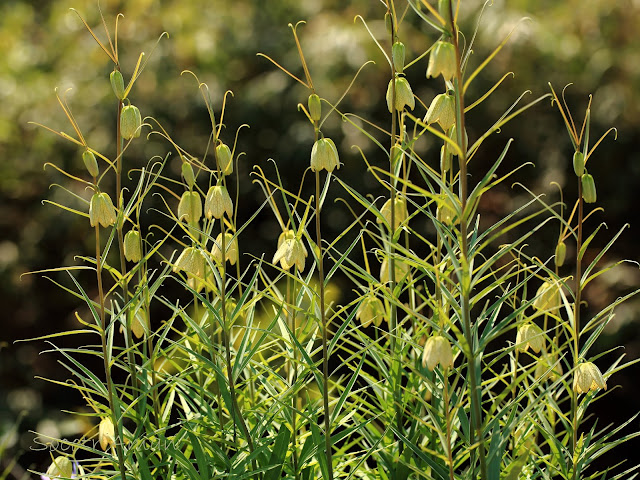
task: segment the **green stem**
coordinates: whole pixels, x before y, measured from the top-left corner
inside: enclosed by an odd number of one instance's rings
[[[453,42],[456,53],[456,75],[454,79],[454,87],[456,103],[456,124],[457,142],[461,149],[462,155],[459,156],[459,175],[461,208],[462,214],[460,227],[461,268],[465,269],[460,274],[461,279],[468,277],[468,281],[461,282],[462,318],[465,339],[467,344],[466,352],[468,367],[469,393],[470,397],[472,422],[474,433],[473,443],[478,445],[478,453],[480,464],[480,479],[487,480],[487,472],[483,431],[483,421],[481,403],[481,393],[479,387],[481,379],[477,378],[476,365],[477,359],[472,331],[470,315],[470,262],[468,256],[468,237],[466,211],[468,201],[467,168],[467,146],[465,140],[464,96],[462,89],[464,84],[462,80],[461,52],[451,3],[449,3],[449,12]]]
[[[222,269],[221,292],[221,302],[222,328],[225,353],[227,374],[232,405],[231,409],[234,428],[234,444],[236,441],[236,434],[235,427],[239,426],[247,442],[250,453],[254,453],[254,445],[249,431],[241,412],[237,398],[233,373],[233,367],[231,359],[230,334],[230,330],[227,325],[226,302],[226,235],[224,223],[224,219],[221,219],[221,234]],[[257,471],[257,464],[255,458],[252,461],[253,469]]]
[[[328,352],[328,331],[325,309],[325,295],[323,261],[322,240],[320,222],[320,196],[321,192],[320,187],[320,176],[319,171],[316,171],[316,197],[315,212],[318,254],[319,290],[320,309],[322,329],[323,365],[323,400],[325,439],[325,452],[329,475],[329,480],[333,480],[333,466],[332,453],[331,430],[329,404],[329,394],[328,385],[329,381]]]
[[[96,250],[96,270],[99,295],[100,311],[102,354],[107,387],[109,406],[112,415],[112,419],[115,429],[115,445],[121,478],[126,478],[126,470],[124,462],[124,453],[122,447],[123,443],[122,424],[115,406],[114,393],[114,388],[111,376],[111,371],[109,351],[107,344],[107,328],[105,316],[105,300],[102,279],[102,266],[100,236],[100,225],[96,223],[95,228]]]
[[[577,238],[576,279],[576,295],[574,307],[573,349],[573,363],[574,369],[578,366],[579,360],[580,315],[581,291],[581,255],[583,228],[583,213],[582,183],[580,177],[578,180],[578,215]],[[577,449],[578,426],[578,393],[572,388],[572,407],[571,411],[572,421],[572,462],[573,466],[572,471],[572,476],[573,480],[577,479],[577,459],[575,454]]]

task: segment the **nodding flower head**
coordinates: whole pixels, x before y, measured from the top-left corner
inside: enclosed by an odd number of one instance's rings
[[[312,148],[310,163],[311,169],[315,172],[324,169],[331,173],[335,168],[339,168],[339,157],[337,149],[334,142],[329,138],[319,138],[314,144]]]
[[[115,208],[109,195],[105,192],[95,192],[90,201],[89,213],[90,225],[95,226],[99,224],[105,227],[115,224],[117,216]]]
[[[102,450],[106,450],[110,446],[115,446],[115,430],[114,425],[112,421],[109,417],[104,417],[101,421],[99,425],[99,434],[98,432],[99,442]]]
[[[516,340],[516,348],[520,351],[524,352],[530,347],[534,352],[539,353],[544,347],[544,336],[542,330],[535,323],[528,323],[521,326],[518,330]]]
[[[394,220],[393,231],[395,231],[401,224],[407,220],[408,216],[408,212],[406,200],[403,195],[397,195],[394,199],[393,206],[394,204]],[[392,225],[392,203],[391,199],[388,199],[383,206],[380,212],[389,227]],[[378,218],[376,223],[383,223],[383,219]]]
[[[367,327],[372,323],[376,326],[380,326],[383,320],[386,320],[384,305],[381,300],[372,293],[368,293],[362,300],[356,313],[356,319],[359,320],[363,327]]]
[[[456,54],[454,45],[449,42],[438,40],[431,51],[426,74],[427,78],[436,77],[441,74],[445,80],[451,80],[456,73],[457,69],[456,60]]]
[[[560,307],[561,303],[560,285],[555,281],[550,279],[542,284],[537,291],[535,300],[533,302],[533,307],[541,312],[551,314],[557,313]]]
[[[207,219],[215,218],[216,219],[221,219],[225,212],[230,220],[233,214],[233,204],[227,189],[223,184],[210,187],[205,200],[205,207],[204,212]]]
[[[393,79],[389,81],[386,97],[387,104],[389,112],[393,112],[393,105],[397,111],[402,111],[406,105],[412,110],[415,106],[415,98],[409,83],[403,76],[397,76],[395,79],[395,106],[393,102]]]
[[[224,238],[225,244],[225,260],[234,265],[235,265],[238,259],[239,253],[237,237],[234,238],[233,234],[227,231]],[[222,235],[220,232],[215,240],[211,252],[213,257],[218,263],[222,264],[223,260],[222,249]]]
[[[205,274],[205,260],[200,251],[193,247],[186,247],[176,261],[173,267],[173,272],[183,271],[195,277],[203,279]]]
[[[278,248],[274,256],[272,261],[274,264],[280,262],[281,267],[285,270],[288,270],[295,265],[297,269],[301,272],[304,270],[305,262],[308,253],[301,239],[298,239],[292,230],[285,230],[280,236],[278,242]]]
[[[422,359],[422,365],[427,367],[432,372],[439,363],[443,369],[447,369],[453,366],[453,354],[451,346],[449,342],[445,337],[438,335],[434,335],[427,340],[425,344]]]
[[[410,271],[410,266],[398,258],[396,258],[394,262],[395,281],[399,282],[405,279],[408,275]],[[380,272],[380,280],[383,284],[391,281],[389,264],[391,263],[385,258],[382,262]]]
[[[607,388],[606,382],[602,374],[596,365],[591,362],[585,362],[578,365],[574,373],[574,380],[573,389],[578,393],[586,393],[592,390],[605,389]]]
[[[200,195],[197,191],[185,191],[182,196],[178,206],[178,219],[183,220],[188,223],[194,223],[199,221],[202,215],[202,203]]]
[[[455,123],[456,114],[455,113],[455,100],[453,96],[448,93],[444,93],[436,96],[432,101],[424,119],[427,124],[438,123],[445,132],[449,130]]]
[[[140,232],[136,229],[132,229],[125,234],[124,239],[124,253],[126,260],[134,263],[140,261],[142,257],[142,244]]]
[[[45,475],[41,475],[41,480],[53,480],[61,478],[76,478],[83,477],[85,474],[84,469],[75,461],[63,456],[58,456],[53,461],[46,471]]]

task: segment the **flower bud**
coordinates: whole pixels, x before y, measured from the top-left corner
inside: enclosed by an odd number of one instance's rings
[[[431,51],[426,74],[427,78],[436,77],[441,74],[445,80],[451,80],[456,73],[457,69],[456,54],[454,45],[449,42],[441,41],[437,41]]]
[[[397,195],[394,200],[394,217],[395,223],[393,227],[394,232],[399,227],[401,223],[407,220],[408,214],[406,199],[401,195]],[[388,226],[392,224],[391,199],[388,199],[383,206],[380,212]],[[377,217],[377,223],[383,223],[383,219]]]
[[[189,189],[192,190],[195,184],[195,175],[192,166],[189,162],[183,162],[181,166],[181,172],[184,179]]]
[[[314,144],[312,148],[310,163],[311,169],[315,172],[324,169],[331,173],[335,168],[339,168],[339,157],[337,149],[334,142],[329,138],[319,138]]]
[[[595,203],[597,198],[596,191],[595,183],[592,175],[588,174],[584,174],[581,178],[582,186],[582,197],[586,203]]]
[[[124,94],[125,90],[123,77],[120,71],[115,70],[110,73],[110,82],[113,90],[117,98],[121,100],[125,98]]]
[[[188,223],[194,223],[199,221],[202,215],[202,204],[200,194],[196,191],[185,191],[182,196],[178,206],[178,219],[183,220]]]
[[[438,12],[443,19],[449,23],[450,15],[451,13],[450,8],[451,0],[438,0]]]
[[[229,262],[231,265],[235,265],[239,256],[239,251],[237,239],[232,233],[226,232],[224,239],[225,244],[224,246],[226,254],[225,255],[225,260]],[[223,260],[222,249],[222,235],[220,232],[215,240],[211,252],[213,257],[218,263],[222,264]]]
[[[580,177],[584,174],[585,168],[585,162],[583,153],[579,151],[574,152],[573,161],[573,166],[575,174],[579,177]]]
[[[223,143],[219,143],[216,148],[216,156],[219,167],[223,175],[229,175],[233,173],[233,168],[232,153],[229,147]]]
[[[130,261],[135,263],[140,261],[142,257],[142,244],[140,232],[136,229],[132,229],[125,234],[124,239],[124,253],[126,260]]]
[[[75,462],[72,462],[68,457],[62,456],[57,456],[53,461],[46,471],[46,475],[49,479],[53,479],[55,477],[71,478],[75,476]]]
[[[597,366],[591,362],[585,362],[578,365],[574,373],[574,380],[573,389],[578,393],[586,393],[592,390],[597,390],[602,388],[606,390],[606,382]]]
[[[528,323],[519,327],[516,339],[516,349],[520,351],[525,352],[530,347],[534,352],[539,353],[544,347],[545,339],[542,330],[535,323]]]
[[[443,93],[436,96],[432,101],[424,119],[427,124],[429,124],[437,122],[446,133],[455,123],[456,116],[455,111],[455,101],[454,96],[447,93]]]
[[[456,225],[460,223],[460,219],[455,207],[452,202],[449,196],[443,193],[438,200],[438,206],[437,210],[436,215],[437,220],[445,225],[450,226]]]
[[[445,337],[439,335],[435,335],[426,340],[422,357],[422,363],[423,367],[427,367],[432,372],[439,363],[444,370],[453,366],[453,354],[451,346],[449,342]]]
[[[394,266],[395,280],[397,283],[405,279],[408,275],[410,271],[410,267],[400,259],[396,258],[394,261]],[[383,284],[391,281],[389,265],[390,262],[385,258],[382,262],[380,272],[380,280]]]
[[[549,378],[553,381],[555,381],[562,376],[563,370],[560,362],[557,361],[557,354],[548,353],[542,355],[538,358],[534,374],[534,377],[539,380],[544,381]]]
[[[562,241],[560,241],[556,247],[555,254],[555,264],[557,267],[561,267],[564,263],[566,256],[566,244]]]
[[[182,271],[199,278],[204,278],[205,268],[205,260],[200,251],[193,247],[186,247],[176,261],[173,267],[174,272]]]
[[[386,30],[389,35],[391,35],[393,31],[392,26],[392,18],[391,13],[387,12],[384,17],[385,25]]]
[[[217,185],[210,187],[205,200],[205,210],[204,212],[207,219],[213,218],[218,219],[222,218],[225,212],[230,220],[233,214],[233,204],[225,185]]]
[[[90,203],[89,212],[90,225],[95,226],[99,224],[105,227],[113,225],[116,221],[117,216],[115,208],[108,194],[104,192],[96,193],[92,196]]]
[[[322,107],[320,99],[318,95],[314,93],[308,97],[308,104],[309,114],[312,120],[316,122],[320,120],[321,118]]]
[[[281,266],[284,270],[288,270],[295,265],[298,271],[302,272],[304,270],[305,260],[308,254],[303,242],[295,236],[294,232],[287,230],[281,234],[278,243],[278,248],[273,258],[272,262],[275,264],[279,262]]]
[[[88,150],[83,151],[82,158],[83,162],[87,170],[92,177],[97,177],[99,174],[99,169],[97,161],[95,156],[92,151]]]
[[[447,172],[451,167],[452,153],[451,155],[450,150],[445,143],[441,148],[440,158],[440,162],[441,172]]]
[[[402,162],[404,158],[404,152],[402,148],[399,144],[395,144],[391,149],[390,154],[390,158],[391,166],[394,167],[396,166],[398,162]]]
[[[120,121],[120,132],[123,139],[128,140],[139,137],[141,132],[142,118],[139,109],[133,105],[130,104],[123,107],[121,112]]]
[[[107,450],[107,446],[115,446],[115,432],[114,425],[112,421],[109,417],[104,417],[101,421],[99,425],[99,434],[98,432],[99,442],[102,450]]]
[[[405,47],[402,42],[396,41],[392,47],[392,57],[396,73],[402,73],[404,69],[405,57]]]
[[[455,123],[454,123],[451,128],[449,132],[448,137],[457,145],[462,149],[462,146],[458,144],[457,129]],[[464,140],[464,149],[466,149],[468,144],[468,135],[465,128],[463,142]],[[450,146],[447,141],[447,148],[451,150],[451,155],[457,155],[456,151]],[[455,98],[454,100],[454,110],[455,108]]]
[[[360,304],[356,313],[356,319],[360,321],[362,327],[367,327],[372,323],[376,326],[380,326],[383,320],[386,320],[384,306],[381,300],[372,293],[368,293],[363,299]]]
[[[532,304],[534,308],[544,313],[551,314],[557,313],[560,307],[561,303],[560,285],[556,282],[552,280],[547,280],[537,289],[536,297]]]
[[[139,339],[144,336],[149,327],[149,323],[148,318],[146,312],[143,308],[139,308],[132,317],[131,322],[131,330],[135,338]]]
[[[395,78],[395,109],[398,111],[402,111],[405,105],[409,107],[412,111],[415,106],[415,99],[411,88],[406,78],[399,76]],[[386,97],[389,112],[392,112],[393,94],[393,79],[389,82]]]

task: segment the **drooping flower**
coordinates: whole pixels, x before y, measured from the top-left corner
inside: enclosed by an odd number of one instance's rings
[[[231,220],[233,213],[233,204],[227,189],[224,185],[217,185],[211,187],[208,192],[205,201],[205,208],[204,212],[207,219],[215,218],[219,219],[223,217],[225,212]]]
[[[362,300],[356,313],[356,319],[359,320],[363,327],[367,327],[372,323],[376,326],[380,326],[383,320],[386,320],[384,305],[380,299],[372,293],[368,293]]]
[[[394,199],[394,217],[395,223],[393,227],[394,232],[399,227],[401,223],[407,220],[408,216],[408,212],[406,200],[402,195],[397,195]],[[388,226],[392,224],[392,218],[391,199],[388,199],[383,206],[380,212]],[[376,223],[383,223],[383,219],[378,218]]]
[[[451,198],[447,194],[442,194],[438,200],[438,206],[436,214],[436,219],[445,225],[450,226],[459,224],[460,222],[459,216],[455,207],[452,202]]]
[[[224,242],[225,240],[225,258],[231,265],[235,265],[239,256],[239,251],[237,238],[231,232],[225,232]],[[215,240],[211,252],[213,257],[218,263],[222,264],[223,259],[222,250],[222,233],[219,233]]]
[[[124,253],[126,260],[134,263],[140,261],[142,257],[142,244],[140,232],[136,229],[132,229],[125,234],[124,239]]]
[[[105,192],[100,192],[93,195],[90,202],[89,213],[90,225],[95,226],[99,224],[105,227],[115,224],[117,216],[115,208],[109,195]]]
[[[431,51],[426,74],[427,78],[436,77],[441,74],[445,80],[451,80],[456,73],[457,68],[456,63],[456,54],[454,45],[452,43],[438,40]]]
[[[557,358],[557,354],[549,353],[541,355],[538,359],[534,373],[534,377],[542,381],[547,380],[548,377],[553,381],[558,380],[563,373],[562,365]]]
[[[200,251],[194,247],[186,247],[176,261],[173,267],[173,272],[183,271],[196,277],[200,278],[204,278],[205,268],[205,260]]]
[[[538,288],[535,299],[533,302],[533,307],[538,310],[545,313],[552,314],[556,313],[560,309],[561,302],[560,285],[555,281],[550,279],[546,281]]]
[[[185,191],[182,196],[178,206],[178,219],[183,220],[188,223],[195,223],[199,221],[202,215],[202,203],[200,195],[197,191]]]
[[[517,350],[524,352],[530,347],[534,352],[539,353],[544,347],[545,340],[544,335],[539,326],[534,323],[528,323],[519,327],[516,339],[516,346]]]
[[[409,83],[406,78],[398,75],[395,79],[395,109],[398,111],[402,111],[406,105],[412,110],[415,106],[415,98]],[[386,97],[389,112],[393,112],[392,107],[394,105],[393,90],[393,79],[389,82]]]
[[[274,256],[272,261],[274,264],[280,262],[281,267],[286,270],[295,265],[300,272],[304,270],[305,263],[305,259],[308,254],[306,249],[301,239],[298,239],[293,231],[287,230],[281,234],[278,243],[278,248]]]
[[[449,130],[455,123],[456,118],[455,109],[455,101],[454,96],[447,93],[442,93],[433,98],[425,117],[424,120],[427,124],[438,123],[445,132]]]
[[[407,277],[409,273],[410,269],[409,265],[408,265],[400,259],[396,258],[394,262],[395,281],[399,282]],[[386,257],[382,263],[380,273],[380,280],[383,284],[391,281],[389,267],[389,263]]]
[[[426,341],[422,357],[422,365],[427,367],[432,372],[439,363],[444,370],[453,366],[453,354],[451,346],[448,340],[444,337],[440,335],[434,335]]]
[[[339,168],[339,157],[337,149],[334,142],[329,138],[324,137],[317,140],[312,147],[310,162],[311,169],[315,172],[324,169],[331,173],[335,168]]]
[[[53,480],[61,478],[75,478],[84,477],[85,475],[84,468],[75,461],[70,460],[68,457],[62,456],[58,456],[53,461],[46,471],[45,475],[41,475],[41,480]]]
[[[605,380],[597,366],[591,362],[585,362],[578,365],[574,373],[574,380],[573,389],[578,393],[586,393],[591,390],[606,389],[607,387]]]
[[[99,431],[98,436],[100,445],[102,450],[106,450],[110,446],[115,446],[115,432],[114,425],[112,421],[109,417],[104,417],[101,421],[99,425]]]

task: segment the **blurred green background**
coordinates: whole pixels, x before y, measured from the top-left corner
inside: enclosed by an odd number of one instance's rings
[[[73,256],[90,253],[90,239],[85,238],[87,221],[40,202],[47,199],[74,205],[74,200],[50,184],[70,185],[56,170],[42,167],[48,161],[70,172],[83,173],[80,150],[29,121],[73,133],[55,98],[55,87],[67,100],[91,146],[113,157],[111,146],[116,114],[108,76],[113,67],[70,8],[76,8],[103,39],[97,2],[84,0],[32,1],[3,0],[0,10],[0,297],[4,319],[0,337],[0,422],[2,469],[18,458],[8,477],[22,478],[26,468],[43,469],[48,461],[41,451],[34,451],[34,430],[54,436],[73,436],[85,430],[87,425],[60,410],[76,408],[83,400],[66,396],[64,389],[38,378],[67,379],[53,355],[38,355],[48,346],[43,342],[13,343],[22,339],[78,327],[73,315],[78,302],[38,275],[21,276],[24,272],[78,263]],[[296,105],[307,100],[304,89],[256,53],[267,54],[299,76],[302,72],[288,22],[308,21],[298,29],[317,91],[332,102],[339,98],[361,65],[371,59],[377,63],[364,69],[341,106],[381,125],[389,121],[384,96],[389,76],[385,60],[355,15],[360,13],[386,47],[382,2],[371,0],[191,0],[137,0],[133,2],[102,0],[100,5],[112,32],[116,12],[124,13],[118,36],[123,72],[127,81],[140,51],[151,52],[162,32],[169,32],[151,55],[131,97],[144,115],[154,116],[183,148],[200,158],[206,149],[211,125],[193,77],[179,74],[188,68],[207,84],[218,113],[225,89],[235,93],[228,103],[223,138],[230,145],[240,124],[250,125],[239,136],[238,149],[247,153],[240,159],[240,220],[247,219],[263,200],[262,192],[249,181],[255,163],[269,171],[268,158],[275,158],[290,187],[296,186],[307,165],[313,134]],[[469,136],[473,142],[524,90],[532,90],[526,101],[547,93],[550,81],[559,92],[568,82],[567,100],[579,123],[592,93],[592,139],[615,125],[619,137],[608,136],[588,165],[597,182],[599,204],[604,210],[591,223],[606,220],[609,228],[594,246],[600,246],[628,221],[631,225],[605,262],[625,258],[638,261],[638,193],[640,189],[640,40],[640,0],[607,1],[496,0],[484,10],[471,62],[472,69],[518,24],[515,35],[469,90],[469,98],[476,99],[508,70],[516,73],[487,102],[468,114]],[[576,186],[570,162],[573,151],[558,111],[545,100],[490,139],[470,169],[472,175],[495,157],[510,136],[516,139],[507,159],[511,167],[534,161],[518,178],[537,192],[558,196],[552,180],[562,185],[566,199],[576,198]],[[372,179],[362,178],[363,162],[352,145],[357,145],[375,160],[384,161],[362,134],[334,116],[324,128],[340,146],[344,176],[361,189],[379,194]],[[638,369],[634,367],[609,379],[613,392],[598,405],[601,424],[619,423],[638,412]],[[640,357],[639,302],[634,300],[620,306],[598,349],[622,346],[629,360]],[[585,295],[590,311],[596,311],[640,283],[638,268],[625,265],[591,286]],[[409,60],[421,54],[437,37],[409,11],[400,32]],[[254,241],[243,249],[270,257],[280,229],[267,211],[250,232]],[[494,190],[483,199],[482,215],[496,219],[522,198],[522,189]],[[167,143],[153,136],[149,142],[136,142],[129,153],[130,168],[139,168],[155,155],[165,156],[171,149]],[[406,72],[416,94],[428,104],[441,87],[441,81],[425,80],[426,58]],[[464,0],[460,19],[469,42],[483,3]],[[328,235],[343,230],[351,219],[339,210],[327,220]],[[532,246],[544,259],[553,254],[555,228],[547,244]],[[613,463],[640,447],[632,442],[606,461]],[[174,153],[168,167],[177,177],[180,165]]]

